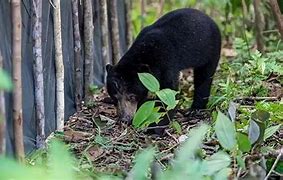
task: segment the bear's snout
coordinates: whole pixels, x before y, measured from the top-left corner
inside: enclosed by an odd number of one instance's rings
[[[133,117],[129,115],[125,115],[127,116],[120,117],[119,120],[129,125],[131,125]]]

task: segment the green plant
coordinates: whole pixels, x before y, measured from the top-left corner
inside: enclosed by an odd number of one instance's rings
[[[134,117],[133,122],[134,127],[139,128],[147,127],[149,124],[154,123],[158,123],[163,116],[168,115],[166,116],[170,121],[170,118],[168,114],[169,111],[175,108],[178,102],[175,97],[178,92],[175,91],[167,88],[165,89],[161,89],[160,91],[160,85],[157,79],[152,75],[148,73],[138,73],[139,80],[141,81],[144,86],[148,89],[150,93],[154,93],[152,94],[160,99],[161,100],[153,100],[145,102],[137,111]],[[158,103],[162,104],[158,106],[155,105]],[[160,112],[161,109],[165,111],[166,112]]]
[[[49,150],[47,155],[47,159],[40,163],[38,162],[32,165],[30,164],[21,164],[9,158],[5,157],[0,157],[0,179],[15,179],[19,180],[32,179],[41,179],[45,180],[60,179],[73,180],[71,179],[86,178],[82,175],[79,175],[74,168],[75,164],[74,159],[68,151],[65,145],[58,141],[53,139],[50,143]]]
[[[148,179],[155,172],[156,179],[163,179],[167,180],[172,179],[227,179],[231,171],[228,167],[231,161],[229,155],[222,151],[216,153],[205,159],[204,159],[196,154],[200,149],[203,140],[210,126],[204,124],[199,127],[191,130],[188,136],[189,137],[181,146],[176,152],[176,158],[172,160],[172,163],[167,167],[165,171],[153,172],[148,171],[148,168],[152,162],[154,158],[154,151],[152,148],[144,150],[137,156],[133,170],[133,179],[142,180]]]
[[[98,86],[94,85],[90,85],[89,88],[90,93],[93,94],[98,94],[100,89],[99,88]]]
[[[238,55],[232,60],[224,60],[220,65],[220,70],[216,73],[213,87],[209,104],[209,107],[213,107],[217,106],[224,110],[228,108],[229,103],[239,97],[259,96],[264,97],[268,96],[268,89],[265,82],[272,73],[278,75],[277,79],[282,81],[282,75],[283,71],[282,60],[280,57],[282,57],[283,53],[282,51],[278,51],[266,54],[262,54],[258,51],[254,51],[250,52],[249,47],[245,41],[240,38],[236,38],[234,42],[234,47]]]
[[[245,169],[245,160],[248,156],[248,154],[255,154],[255,152],[259,156],[264,156],[261,154],[259,154],[264,148],[262,145],[264,141],[273,135],[281,126],[280,124],[278,125],[267,127],[268,123],[270,119],[270,114],[265,111],[256,110],[258,111],[253,112],[249,121],[248,128],[246,129],[236,129],[235,122],[233,122],[226,116],[222,113],[218,111],[218,116],[217,116],[214,129],[217,137],[217,139],[222,147],[230,152],[230,155],[237,161],[237,165],[243,169]]]

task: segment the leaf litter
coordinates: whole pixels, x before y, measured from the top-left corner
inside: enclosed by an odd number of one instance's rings
[[[211,115],[208,111],[194,111],[188,115],[182,108],[178,110],[173,120],[180,124],[181,130],[176,131],[168,126],[163,137],[159,137],[147,134],[143,131],[137,130],[132,127],[118,121],[116,110],[104,88],[97,94],[93,95],[93,102],[92,106],[82,105],[81,110],[72,115],[66,123],[64,130],[64,141],[69,144],[70,148],[79,160],[81,167],[96,169],[94,171],[115,174],[126,175],[132,167],[133,160],[138,150],[153,146],[157,147],[159,153],[156,157],[156,161],[163,167],[174,157],[174,153],[179,144],[187,139],[187,135],[189,130],[195,127],[200,123],[205,122],[211,124],[212,120]],[[218,141],[213,135],[205,140],[202,147],[205,156],[209,156],[217,152],[221,146]],[[236,99],[233,110],[230,109],[229,113],[233,120],[237,121],[236,113],[238,106],[245,105],[254,105],[256,101],[264,100],[265,98],[261,99],[247,97],[245,98]],[[281,127],[274,135],[265,142],[265,144],[271,146],[275,149],[280,149],[282,145],[283,130]],[[277,101],[278,97],[282,96],[282,87],[279,92],[273,85],[271,92],[276,92],[276,98],[272,99],[266,97],[267,100]],[[234,174],[237,172],[237,168],[233,166]],[[251,160],[258,155],[250,155]],[[275,151],[269,153],[274,157],[276,153],[272,155]],[[186,74],[192,74],[190,69]],[[192,88],[186,85],[190,92]],[[186,75],[182,78],[188,77]]]

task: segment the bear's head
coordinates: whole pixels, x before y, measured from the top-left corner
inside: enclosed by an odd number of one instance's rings
[[[114,102],[116,106],[118,115],[120,120],[131,124],[132,120],[137,109],[146,99],[148,91],[141,83],[138,78],[138,72],[147,72],[149,68],[145,65],[137,65],[132,67],[128,66],[115,65],[115,66],[108,64],[106,67],[107,75],[106,84],[107,92]]]

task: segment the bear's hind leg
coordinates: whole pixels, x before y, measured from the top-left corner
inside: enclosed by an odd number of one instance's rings
[[[211,86],[212,84],[213,76],[216,70],[216,66],[218,65],[214,66],[209,64],[210,65],[207,65],[200,67],[194,69],[194,90],[193,105],[192,103],[191,109],[205,109],[208,102],[208,99],[210,95]]]

